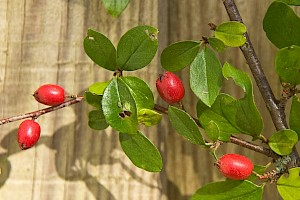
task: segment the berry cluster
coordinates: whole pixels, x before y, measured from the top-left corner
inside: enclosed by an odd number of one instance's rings
[[[36,144],[40,137],[40,134],[41,130],[40,125],[34,120],[36,119],[29,119],[24,121],[19,125],[18,132],[18,137],[17,135],[19,145],[22,150],[28,149]],[[47,84],[40,87],[35,91],[33,95],[36,100],[40,103],[50,106],[56,106],[61,104],[64,103],[66,96],[65,97],[65,92],[63,88],[57,85],[51,84]]]

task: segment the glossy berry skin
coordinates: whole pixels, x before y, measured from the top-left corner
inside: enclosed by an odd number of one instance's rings
[[[43,104],[51,106],[55,106],[61,104],[65,101],[65,92],[63,88],[57,85],[53,84],[47,84],[43,85],[36,90],[33,95],[37,101]]]
[[[252,161],[246,157],[238,154],[225,154],[218,160],[216,164],[219,170],[223,175],[224,176],[230,179],[237,180],[244,180],[248,178],[251,174],[254,167]]]
[[[164,72],[156,81],[156,87],[159,94],[161,98],[169,104],[172,104],[180,102],[184,96],[185,92],[184,86],[181,80],[173,73],[166,71],[168,72]]]
[[[41,132],[40,126],[38,123],[33,120],[25,120],[19,125],[18,132],[18,142],[21,149],[24,150],[29,148],[35,145],[39,139],[40,137],[40,130]]]

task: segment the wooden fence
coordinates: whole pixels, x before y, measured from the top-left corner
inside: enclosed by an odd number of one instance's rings
[[[156,101],[166,106],[158,97],[155,88],[155,81],[159,73],[163,71],[160,66],[159,55],[168,44],[181,40],[198,40],[202,37],[212,34],[207,24],[211,22],[218,24],[228,19],[221,0],[155,0],[151,1],[141,0],[133,0],[121,16],[116,19],[108,15],[100,0],[0,0],[0,64],[1,118],[12,116],[44,108],[44,106],[36,103],[31,94],[43,83],[56,83],[62,86],[71,94],[82,94],[92,83],[107,80],[113,75],[96,66],[85,54],[83,48],[83,40],[89,27],[106,34],[116,44],[123,33],[134,26],[144,24],[159,27],[159,52],[149,66],[139,72],[126,73],[137,75],[147,81],[155,95]],[[90,108],[84,102],[43,116],[38,119],[42,129],[42,135],[37,147],[24,151],[20,151],[16,139],[17,128],[19,121],[1,126],[0,143],[0,199],[18,200],[96,200],[187,200],[193,192],[202,185],[215,180],[224,180],[213,166],[213,160],[208,151],[191,144],[177,135],[170,125],[166,116],[158,127],[144,129],[145,133],[158,147],[163,157],[164,167],[161,173],[150,173],[134,167],[121,150],[117,133],[109,129],[105,131],[92,131],[87,124],[87,115]],[[275,48],[267,39],[262,28],[262,19],[271,0],[258,0],[244,1],[238,0],[237,4],[265,72],[276,95],[280,95],[279,81],[273,69]],[[247,65],[239,49],[235,48],[220,54],[222,62],[226,60],[235,66],[249,72]],[[222,145],[218,154],[236,152],[249,156],[258,164],[265,164],[270,159],[230,144]],[[263,101],[255,85],[255,99],[266,123],[264,133],[269,134],[275,131]],[[185,96],[185,108],[195,114],[195,107],[197,99],[188,88]],[[229,80],[224,90],[239,98],[243,92]],[[264,195],[265,199],[280,199],[273,186],[267,188]],[[187,71],[178,72],[188,87]]]

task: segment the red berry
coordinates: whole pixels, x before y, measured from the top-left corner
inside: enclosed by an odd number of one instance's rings
[[[226,177],[230,179],[237,180],[243,180],[248,178],[251,174],[254,167],[252,161],[246,157],[238,154],[225,154],[220,158],[216,164],[220,172]]]
[[[40,135],[40,125],[36,122],[33,120],[25,120],[19,125],[18,134],[18,142],[21,149],[24,150],[29,148],[35,145],[39,139]]]
[[[163,100],[170,104],[172,104],[180,102],[184,96],[185,92],[184,86],[181,80],[173,73],[169,72],[165,72],[164,74],[160,75],[160,76],[156,81],[156,86],[159,94]]]
[[[65,101],[65,92],[63,88],[57,85],[51,84],[47,84],[40,87],[35,91],[33,95],[37,101],[43,104],[51,106],[55,106],[61,104]]]

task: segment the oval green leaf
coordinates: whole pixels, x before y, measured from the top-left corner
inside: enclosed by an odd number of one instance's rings
[[[87,55],[99,66],[111,71],[115,71],[117,66],[116,61],[116,50],[114,46],[110,40],[107,37],[100,33],[93,30],[89,29],[87,35],[84,40],[84,49]]]
[[[118,131],[126,133],[136,134],[138,126],[137,112],[136,105],[134,99],[126,85],[123,81],[118,78],[114,78],[109,84],[105,90],[103,95],[102,102],[102,107],[104,115],[108,124],[113,128]]]
[[[123,76],[122,78],[121,76],[122,81],[125,83],[132,95],[135,101],[137,109],[138,110],[145,108],[148,109],[153,109],[154,105],[154,99],[153,94],[147,83],[140,79],[136,77],[132,76],[126,76],[128,77]]]
[[[296,132],[298,136],[298,140],[300,140],[300,122],[299,124],[300,118],[300,100],[296,95],[293,97],[292,104],[290,112],[289,122],[290,128]]]
[[[156,147],[145,135],[138,131],[137,134],[132,134],[120,133],[119,136],[119,140],[122,148],[125,153],[135,166],[136,166],[150,172],[157,172],[161,171],[162,167],[162,158],[157,148]]]
[[[86,91],[84,94],[84,98],[87,103],[92,106],[100,110],[102,110],[102,105],[101,107],[102,101],[102,96],[94,94],[90,92]]]
[[[147,109],[142,109],[138,111],[138,122],[145,125],[146,126],[152,126],[157,124],[161,121],[162,115],[159,113],[153,110]]]
[[[195,58],[200,47],[200,43],[195,41],[179,41],[181,42],[174,43],[170,45],[162,51],[161,58],[161,63],[162,67],[168,71],[177,71],[182,69],[189,65]]]
[[[300,19],[295,13],[292,8],[290,8],[287,4],[282,2],[274,1],[269,7],[264,17],[263,22],[263,28],[268,38],[277,48],[281,48],[288,47],[292,45],[296,45],[300,46]]]
[[[296,132],[292,130],[288,129],[284,129],[286,130],[281,130],[273,134],[269,139],[269,143],[268,143],[271,149],[276,153],[280,155],[288,155],[291,153],[294,146],[298,141],[298,136]]]
[[[197,125],[193,118],[187,113],[184,111],[172,106],[169,106],[168,111],[168,116],[172,126],[177,132],[179,134],[191,142],[191,143],[201,145],[205,145],[205,142]]]
[[[242,133],[250,135],[255,138],[259,136],[262,131],[263,127],[263,123],[262,118],[254,102],[252,82],[248,74],[242,71],[235,68],[231,65],[229,63],[225,63],[223,67],[223,74],[225,78],[229,78],[229,77],[233,78],[234,82],[244,90],[245,94],[243,98],[238,100],[232,101],[233,100],[222,99],[221,105],[223,113],[229,122],[238,130]]]
[[[214,37],[210,37],[212,38],[208,38],[209,45],[216,51],[219,52],[221,52],[225,50],[226,46],[222,41]]]
[[[241,200],[239,199],[248,200],[261,200],[262,198],[263,191],[263,187],[258,186],[249,181],[239,181],[230,180],[226,181],[216,182],[210,183],[205,185],[201,188],[192,196],[190,200],[230,200]]]
[[[210,139],[215,142],[216,141],[219,139],[220,133],[220,129],[217,124],[213,121],[210,121],[205,128],[206,135],[210,138],[208,139]]]
[[[88,124],[90,128],[97,130],[103,130],[107,128],[109,126],[105,119],[104,115],[103,114],[102,110],[94,110],[89,112],[89,119]]]
[[[93,84],[89,87],[89,92],[99,95],[103,95],[104,91],[110,82],[110,80],[106,82],[97,82]]]
[[[111,16],[116,17],[118,17],[125,9],[128,5],[130,1],[131,0],[102,0],[103,3],[105,8]]]
[[[231,133],[232,134],[236,134],[240,132],[234,127],[229,122],[224,115],[221,106],[221,102],[223,98],[227,100],[228,101],[234,101],[235,99],[227,94],[223,94],[221,93],[217,98],[214,103],[211,107],[206,106],[203,102],[199,101],[198,100],[197,107],[197,115],[200,123],[206,132],[209,127],[206,127],[212,122],[214,122],[218,127],[219,131],[219,135],[217,139],[223,141],[229,141]]]
[[[300,47],[298,46],[294,46],[293,44],[293,46],[280,49],[276,55],[275,62],[275,70],[278,75],[279,75],[281,82],[288,83],[295,85],[300,84]]]
[[[232,47],[238,47],[243,45],[246,41],[246,39],[244,35],[246,32],[246,27],[243,23],[232,21],[228,22],[226,22],[221,24],[216,27],[214,35],[215,37],[216,38],[220,40],[226,45]]]
[[[300,175],[299,177],[300,171],[300,167],[295,168],[289,169],[289,174],[287,178],[283,175],[280,177],[276,184],[277,184],[277,188],[279,193],[284,200],[293,200],[300,199]]]
[[[194,60],[191,64],[190,69],[190,86],[192,90],[199,99],[209,107],[212,105],[219,94],[222,86],[222,68],[221,64],[219,60],[215,55],[213,51],[208,48],[204,48],[199,52]]]
[[[124,34],[121,38],[118,44],[117,51],[117,64],[121,70],[130,71],[140,69],[144,67],[149,64],[155,55],[158,47],[158,42],[157,37],[158,31],[156,28],[149,26],[138,26],[133,28]]]

